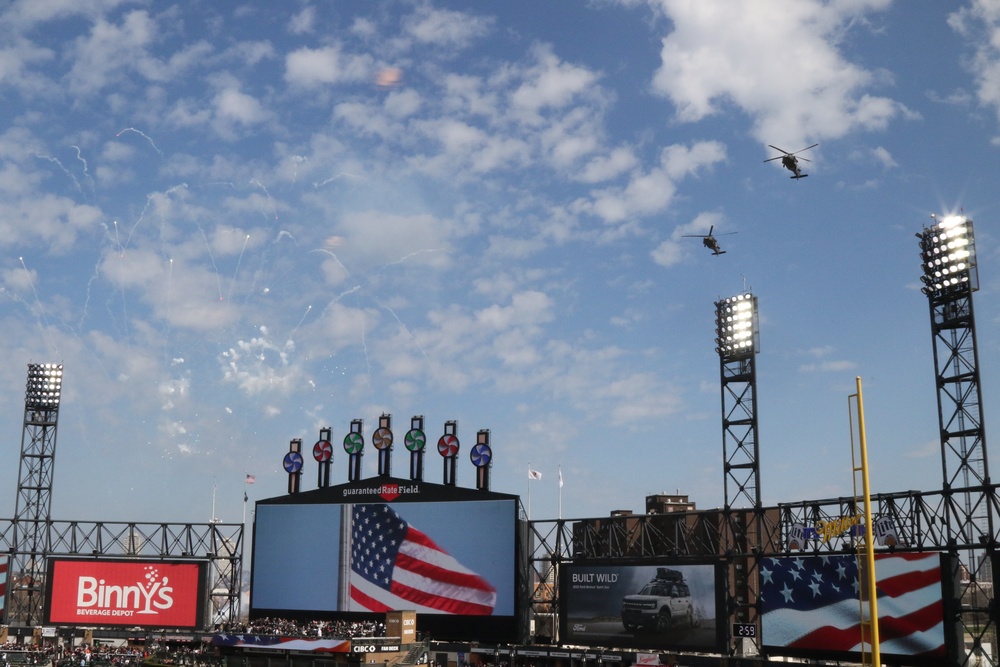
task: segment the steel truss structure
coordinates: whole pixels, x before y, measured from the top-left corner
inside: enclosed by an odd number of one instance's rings
[[[861,514],[853,496],[726,512],[722,509],[650,515],[628,515],[586,519],[531,520],[531,577],[554,582],[552,587],[536,587],[533,602],[534,614],[561,613],[563,605],[560,588],[560,567],[567,565],[618,559],[683,562],[686,558],[703,562],[711,560],[728,571],[731,589],[736,580],[744,579],[752,598],[756,599],[756,578],[743,575],[747,562],[754,569],[761,558],[791,555],[786,547],[791,530],[795,524],[815,525]],[[958,620],[975,649],[984,644],[997,646],[997,612],[994,605],[992,565],[1000,538],[996,532],[981,532],[979,523],[967,523],[966,498],[974,497],[985,512],[994,513],[1000,508],[1000,496],[996,485],[928,492],[913,491],[872,495],[873,522],[885,517],[893,521],[899,542],[890,550],[897,553],[938,551],[952,554],[963,564],[960,589],[962,610]],[[804,551],[794,553],[803,555],[854,554],[855,546],[850,530],[825,542],[812,540]],[[727,616],[731,618],[739,603],[729,595]],[[972,567],[963,566],[968,553],[973,560]]]
[[[28,368],[15,513],[12,564],[14,570],[22,573],[21,587],[24,593],[16,603],[27,625],[40,621],[44,590],[39,584],[44,578],[45,556],[44,525],[50,519],[52,482],[54,469],[58,414],[61,395],[62,365],[29,363]]]
[[[722,533],[721,553],[731,554],[749,550],[748,536],[761,534],[760,512],[746,512],[745,508],[761,508],[756,372],[756,354],[759,347],[758,336],[757,299],[750,292],[716,302],[716,349],[720,359],[720,374],[724,479],[723,525],[729,528]],[[758,624],[758,602],[755,587],[747,584],[757,576],[758,559],[732,556],[733,575],[726,578],[726,593],[729,628],[735,622]]]
[[[207,561],[212,625],[235,624],[240,618],[243,561],[244,524],[219,523],[193,524],[80,521],[47,521],[37,526],[39,541],[37,552],[52,557],[124,558]],[[29,572],[12,567],[8,574],[6,622],[11,625],[41,624],[45,569],[45,563],[37,563]],[[0,554],[10,554],[14,563],[35,560],[36,556],[18,545],[19,528],[17,520],[0,520]]]

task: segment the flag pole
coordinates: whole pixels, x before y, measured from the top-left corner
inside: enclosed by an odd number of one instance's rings
[[[528,462],[528,480],[527,503],[527,518],[530,522],[531,494],[531,470],[530,459]]]
[[[558,467],[558,517],[561,521],[562,517],[562,494],[563,480],[561,470],[561,463]]]

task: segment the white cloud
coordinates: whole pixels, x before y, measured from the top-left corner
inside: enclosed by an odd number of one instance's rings
[[[577,178],[583,182],[588,183],[595,183],[610,180],[638,165],[638,160],[633,151],[625,147],[614,148],[610,153],[593,157],[583,168]]]
[[[718,142],[697,142],[691,146],[671,145],[661,151],[660,164],[645,172],[634,172],[626,186],[595,191],[590,202],[578,202],[578,209],[597,216],[607,223],[618,223],[637,216],[645,216],[665,210],[674,198],[677,181],[715,163],[725,159],[725,147]]]
[[[524,80],[511,95],[511,102],[515,113],[522,122],[533,124],[541,121],[540,114],[547,109],[559,109],[568,105],[579,96],[591,90],[598,78],[596,74],[584,68],[564,62],[554,55],[548,47],[539,47],[535,49],[536,64],[524,72]]]
[[[309,7],[305,8],[301,11],[293,16],[289,22],[288,28],[290,33],[297,34],[305,34],[313,31],[316,18],[315,11],[315,7]]]
[[[213,101],[216,116],[225,121],[234,121],[244,125],[251,125],[265,121],[270,116],[257,99],[234,88],[227,88],[216,95]]]
[[[898,166],[897,162],[894,159],[889,151],[885,147],[879,146],[872,150],[872,154],[875,159],[886,168],[893,168]]]
[[[101,19],[95,22],[88,36],[79,38],[74,45],[73,64],[68,76],[70,88],[79,95],[93,95],[99,93],[104,87],[130,69],[142,69],[142,65],[150,60],[145,48],[151,44],[157,31],[155,23],[146,12],[136,10],[125,15],[120,24],[113,24]]]
[[[444,47],[463,48],[476,38],[487,34],[493,22],[490,18],[477,17],[469,13],[437,9],[427,5],[421,5],[415,12],[404,20],[403,28],[410,37],[419,42],[433,45],[440,48]]]
[[[54,54],[51,50],[40,47],[25,39],[14,37],[12,46],[0,49],[0,85],[13,87],[26,91],[34,91],[43,87],[43,83],[38,76],[32,75],[29,68],[33,66],[53,59]]]
[[[864,92],[878,82],[880,75],[848,61],[837,43],[843,32],[868,13],[887,9],[891,0],[859,0],[849,3],[827,3],[816,0],[750,0],[738,3],[716,0],[649,0],[672,21],[673,31],[662,40],[661,64],[653,80],[653,89],[673,101],[679,120],[693,122],[719,112],[727,105],[735,105],[753,118],[753,133],[761,142],[797,145],[811,139],[842,136],[853,129],[882,129],[902,108],[893,100]]]
[[[301,48],[286,55],[284,79],[291,85],[306,87],[328,85],[344,81],[360,81],[369,78],[374,68],[374,61],[369,55],[357,56],[343,53],[339,47],[330,46],[317,49]]]
[[[1000,0],[972,0],[969,6],[963,8],[949,15],[948,24],[972,45],[975,51],[970,66],[977,83],[976,96],[980,103],[993,110],[1000,122]],[[997,138],[993,143],[1000,143]]]

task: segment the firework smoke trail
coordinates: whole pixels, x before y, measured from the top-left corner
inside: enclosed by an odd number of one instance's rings
[[[275,220],[278,220],[278,216],[274,202],[266,187],[262,184],[255,178],[250,180],[250,183],[260,188],[265,194],[268,200],[271,205],[272,212]]]
[[[113,221],[115,233],[115,239],[119,256],[121,258],[124,254],[124,250],[121,243],[118,225],[118,220]],[[148,205],[148,198],[147,200],[147,207]],[[145,208],[143,212],[144,214]]]
[[[429,370],[433,377],[434,373],[434,368],[426,352],[417,339],[400,319],[393,309],[377,300],[374,300],[378,306],[391,314],[394,319],[404,332],[413,342],[424,358]]]
[[[216,277],[219,296],[219,301],[224,301],[223,293],[221,285],[221,278],[208,239],[200,225],[197,225],[206,246]]]
[[[88,314],[89,308],[89,303],[91,296],[91,291],[93,283],[100,277],[100,257],[97,264],[95,264],[93,274],[89,279],[86,286],[86,293],[84,302],[82,306],[81,313],[77,326],[77,333],[82,332],[83,324]]]
[[[324,253],[330,255],[343,270],[348,278],[351,276],[351,272],[346,268],[339,259],[336,254],[329,250],[322,248],[317,248],[309,252],[315,252]]]
[[[410,258],[420,254],[429,253],[444,252],[444,249],[422,249],[410,253],[396,260],[387,263],[378,270],[381,271],[391,266],[403,263]]]
[[[308,161],[308,157],[296,155],[292,157],[292,161],[295,166],[293,173],[293,184],[297,182],[298,170],[299,165],[304,163]]]
[[[375,403],[375,397],[372,376],[372,367],[367,346],[366,331],[363,313],[361,318],[360,316],[361,330],[361,343],[366,363],[368,384],[370,393],[370,398],[373,404]],[[360,304],[358,304],[359,309],[360,311]]]
[[[341,172],[323,181],[319,182],[314,182],[313,185],[314,188],[318,188],[330,183],[343,177],[350,178],[359,179],[359,181],[362,177],[357,175],[346,172]]]
[[[152,193],[147,195],[146,203],[138,218],[130,231],[128,236],[122,249],[122,255],[126,250],[135,231],[144,219],[146,212],[149,208],[153,200],[154,195],[159,193]],[[170,188],[163,192],[164,195],[169,195],[181,188],[187,189],[188,187],[187,183],[181,183]]]
[[[312,305],[309,305],[306,310],[302,317],[293,329],[291,333],[292,334],[296,333],[299,328],[303,323],[306,318],[312,309]]]
[[[162,151],[157,147],[151,138],[139,130],[132,127],[129,127],[122,130],[116,134],[116,138],[127,132],[132,132],[138,134],[147,140],[152,147],[162,158],[164,155]]]
[[[77,159],[83,164],[83,173],[89,183],[91,191],[94,192],[94,182],[89,173],[89,167],[87,161],[82,155],[81,149],[75,145],[70,146],[75,149]]]
[[[291,242],[297,246],[297,242],[294,236],[289,232],[285,230],[280,230],[275,239],[264,248],[257,265],[264,266],[269,266],[270,255],[273,248],[278,245],[283,238],[287,237]],[[244,303],[248,303],[251,296],[256,294],[258,282],[258,277],[262,271],[255,271],[253,274],[253,279],[245,299]],[[266,285],[263,289],[263,293],[266,294],[270,288]]]
[[[40,323],[43,324],[42,331],[43,337],[47,338],[49,325],[47,318],[45,309],[39,297],[30,273],[22,257],[18,257],[29,284],[38,307],[38,313],[35,318],[40,318]],[[55,349],[49,342],[46,346]]]
[[[77,190],[83,195],[83,190],[79,182],[73,174],[68,170],[65,167],[58,159],[52,156],[37,153],[34,153],[35,157],[52,162],[58,166],[73,182]]]
[[[250,235],[247,234],[237,262],[227,298],[227,300],[231,301],[233,292],[245,250],[250,239]]]

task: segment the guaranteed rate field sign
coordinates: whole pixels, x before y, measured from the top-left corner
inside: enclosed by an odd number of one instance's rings
[[[203,563],[127,560],[51,559],[49,563],[45,623],[55,625],[68,624],[137,626],[163,628],[201,628],[205,583]]]

